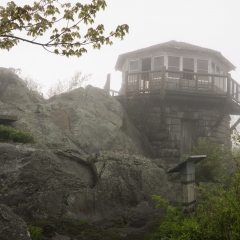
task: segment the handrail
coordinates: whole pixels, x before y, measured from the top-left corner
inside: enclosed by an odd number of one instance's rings
[[[221,94],[234,99],[240,102],[240,84],[233,79],[231,77],[230,73],[222,75],[223,74],[209,73],[202,73],[183,71],[168,70],[165,66],[161,69],[157,70],[125,73],[125,93],[130,92],[146,93],[159,91],[163,95],[165,94],[165,90],[172,90],[194,92],[198,91],[201,92],[205,92]],[[177,74],[175,75],[171,75],[168,73]]]
[[[109,92],[110,96],[115,96],[119,95],[119,91],[113,90],[111,88]]]
[[[204,76],[210,76],[219,77],[223,77],[227,78],[227,75],[216,74],[208,73],[202,73],[192,72],[182,71],[178,71],[170,70],[166,69],[165,71],[169,73],[173,73],[180,74],[180,73],[187,74],[197,75]],[[161,70],[150,70],[152,71],[147,71],[135,72],[131,72],[127,74],[130,75],[143,74],[148,73],[154,73],[159,72],[159,73],[163,71]],[[235,79],[234,81],[236,82]]]
[[[163,70],[153,70],[149,71],[145,71],[137,72],[138,71],[134,72],[133,70],[133,72],[129,72],[128,75],[142,74],[147,73],[153,73],[160,72]]]

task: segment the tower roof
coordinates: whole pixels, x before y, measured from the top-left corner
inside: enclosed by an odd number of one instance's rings
[[[115,70],[117,70],[121,71],[126,58],[131,57],[136,57],[148,52],[152,52],[156,50],[169,48],[176,49],[185,50],[189,50],[198,53],[206,53],[211,54],[222,60],[226,65],[228,71],[235,70],[236,67],[219,52],[215,50],[210,49],[201,47],[187,43],[183,42],[178,42],[174,40],[167,42],[158,44],[145,48],[140,49],[122,54],[118,57],[115,67]]]

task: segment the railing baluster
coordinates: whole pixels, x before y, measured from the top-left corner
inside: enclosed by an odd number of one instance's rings
[[[138,73],[137,76],[137,84],[136,82],[137,86],[135,87],[137,87],[137,91],[138,93],[140,88],[139,81],[139,77],[140,73]]]
[[[232,81],[232,91],[231,94],[233,98],[234,96],[234,81]]]
[[[215,92],[214,87],[215,89],[215,78],[216,77],[212,76],[211,90],[212,94],[213,93]]]
[[[128,85],[128,71],[126,71],[125,74],[125,85],[124,89],[125,87],[124,92],[124,101],[125,109],[127,109],[127,99]]]
[[[227,75],[227,98],[230,99],[230,94],[231,80],[231,75],[229,72]]]
[[[237,83],[236,90],[236,98],[238,102],[239,99],[239,85]]]
[[[196,78],[195,87],[195,91],[198,91],[198,74],[196,74]]]
[[[183,76],[182,72],[180,72],[179,81],[179,90],[182,91],[182,80]]]
[[[145,93],[145,89],[146,79],[146,74],[144,74],[141,81],[143,81],[143,93]]]
[[[152,80],[151,77],[152,75],[150,71],[149,73],[149,82],[148,87],[149,91],[151,88],[151,84]]]

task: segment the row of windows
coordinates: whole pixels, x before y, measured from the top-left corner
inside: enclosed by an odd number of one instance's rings
[[[185,71],[190,72],[194,72],[195,67],[194,60],[193,58],[180,57],[172,56],[168,56],[168,64],[167,69],[170,70],[176,71],[180,71],[181,65],[180,65],[182,62],[182,70]],[[162,66],[164,66],[164,56],[158,56],[153,58],[153,64],[151,58],[148,58],[142,59],[142,67],[141,71],[145,71],[156,70],[161,69]],[[208,60],[198,59],[196,61],[196,69],[198,73],[207,73],[209,72],[208,65]],[[140,69],[139,59],[135,60],[130,61],[130,66],[129,68],[130,72],[137,71],[141,70]],[[214,63],[212,61],[211,66],[211,73],[222,74],[224,74],[224,71],[218,66]]]

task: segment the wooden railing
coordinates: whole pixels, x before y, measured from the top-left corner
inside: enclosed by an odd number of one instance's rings
[[[206,73],[187,72],[183,71],[176,71],[168,70],[164,67],[159,70],[150,71],[125,73],[125,87],[124,91],[126,94],[131,93],[150,93],[159,92],[164,95],[166,90],[167,91],[196,92],[208,93],[212,93],[225,95],[234,99],[239,102],[240,100],[240,84],[233,79],[232,79],[230,74],[225,75]]]
[[[110,88],[109,92],[110,96],[114,96],[112,97],[117,96],[119,95],[119,92],[114,90],[111,90]]]

